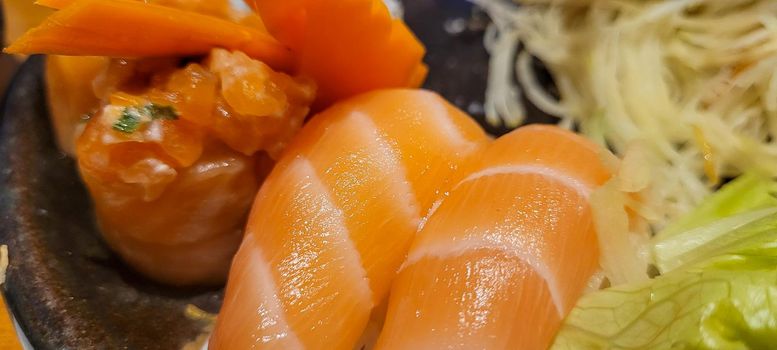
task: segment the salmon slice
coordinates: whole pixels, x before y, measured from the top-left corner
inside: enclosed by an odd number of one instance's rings
[[[435,208],[416,237],[402,270],[392,288],[385,325],[376,349],[543,349],[548,347],[563,318],[572,308],[598,266],[598,249],[588,195],[611,176],[600,160],[602,150],[573,134],[550,126],[530,126],[513,132],[494,142],[479,158],[476,164],[462,170],[466,175]]]
[[[604,158],[611,155],[600,147],[581,136],[557,127],[548,125],[535,124],[523,127],[499,138],[489,146],[489,150],[480,157],[483,169],[497,170],[493,167],[528,166],[543,168],[547,172],[553,171],[589,187],[596,187],[604,183],[611,175],[609,169],[602,163]]]
[[[406,145],[398,155],[404,165],[409,182],[421,207],[428,209],[445,189],[456,183],[458,179],[452,176],[463,164],[462,159],[476,152],[480,153],[481,148],[487,140],[480,128],[470,121],[470,117],[447,102],[441,102],[440,97],[435,94],[413,90],[392,90],[393,99],[383,98],[375,98],[371,93],[356,98],[351,106],[359,106],[350,110],[371,115],[380,127],[380,132],[385,134],[387,140],[401,140],[402,145]],[[420,129],[426,129],[430,137],[418,137]],[[442,177],[435,176],[434,172],[440,170],[450,175]],[[402,105],[397,105],[396,100],[404,101]]]
[[[544,349],[535,342],[510,339],[521,326],[536,333],[549,331],[539,329],[538,325],[548,322],[560,322],[554,306],[546,301],[551,298],[548,288],[543,283],[542,277],[532,272],[532,268],[519,258],[493,250],[475,250],[461,255],[460,259],[448,261],[436,258],[425,259],[417,264],[414,268],[400,274],[395,283],[398,288],[413,292],[417,297],[400,300],[392,296],[390,312],[380,338],[380,348],[391,349]],[[522,285],[533,285],[537,288],[528,292]],[[437,279],[429,278],[429,271],[435,271]],[[416,317],[401,317],[412,314]],[[547,315],[547,317],[538,317],[534,315]]]
[[[216,286],[222,283],[229,269],[230,262],[243,236],[240,227],[230,222],[222,228],[211,230],[214,236],[193,241],[171,244],[166,244],[139,240],[118,230],[102,229],[103,237],[110,247],[126,262],[137,271],[147,277],[170,285],[183,286],[197,285]],[[217,202],[225,199],[217,194],[211,194],[208,199],[211,204],[242,206],[241,202]],[[178,230],[173,226],[180,221],[180,217],[176,217],[167,230]],[[158,210],[166,208],[156,205],[151,207]],[[191,221],[201,223],[202,219],[198,218]],[[107,226],[101,223],[101,228]]]
[[[431,92],[416,90],[386,90],[366,94],[336,105],[311,120],[289,146],[259,192],[247,228],[247,235],[233,263],[223,307],[210,343],[212,349],[353,349],[364,332],[373,310],[385,302],[392,281],[405,256],[422,217],[430,208],[438,191],[456,182],[450,178],[456,168],[471,159],[489,141],[482,130],[468,117]]]
[[[101,231],[108,244],[127,262],[141,273],[156,280],[176,285],[204,284],[213,285],[223,282],[228,271],[230,259],[235,252],[242,236],[242,227],[260,180],[256,173],[253,159],[230,150],[223,146],[211,145],[191,166],[176,170],[150,156],[134,164],[153,163],[154,170],[134,166],[122,173],[123,179],[113,179],[94,166],[94,160],[81,151],[80,165],[82,176],[92,196]],[[159,179],[164,185],[157,182],[144,191],[138,181],[148,180],[149,175],[163,177],[165,173],[170,178]],[[133,152],[125,148],[117,152]],[[137,151],[141,146],[132,145]],[[100,154],[89,154],[98,158]]]
[[[345,222],[345,214],[335,203],[310,160],[296,157],[280,174],[281,178],[265,185],[256,203],[256,210],[267,215],[252,216],[250,224],[264,231],[260,234],[249,231],[252,239],[246,241],[240,250],[264,259],[245,261],[250,264],[266,264],[265,270],[272,272],[270,276],[257,276],[271,279],[276,286],[274,293],[281,302],[272,309],[283,310],[281,314],[267,313],[275,319],[285,319],[289,329],[287,338],[299,344],[305,344],[305,339],[316,339],[335,348],[342,348],[352,339],[358,337],[362,330],[348,325],[365,323],[368,314],[359,311],[372,308],[372,294],[366,274],[361,264],[359,254],[350,238]],[[262,317],[261,322],[248,322],[263,339],[280,337],[280,333],[264,330],[268,320]],[[338,333],[332,333],[326,324],[340,329]],[[239,346],[230,346],[229,348],[250,348]],[[239,265],[241,260],[236,260],[234,265]]]
[[[71,156],[75,156],[75,140],[82,130],[85,123],[85,116],[96,111],[100,104],[100,100],[93,91],[92,81],[107,68],[109,59],[102,57],[78,56],[65,56],[49,55],[46,59],[46,88],[52,125],[60,150]]]

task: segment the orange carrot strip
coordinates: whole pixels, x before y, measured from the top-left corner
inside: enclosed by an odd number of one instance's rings
[[[297,61],[297,72],[311,77],[319,84],[318,108],[325,107],[333,102],[356,94],[375,89],[397,87],[419,87],[426,77],[427,67],[421,62],[426,49],[401,20],[393,19],[385,5],[379,0],[252,0],[248,3],[257,10],[271,34],[284,44],[291,48]]]
[[[76,0],[38,0],[34,3],[37,5],[60,10],[73,3]]]
[[[139,57],[180,56],[205,54],[215,47],[242,51],[251,57],[262,61],[276,69],[285,70],[291,67],[291,56],[288,50],[268,34],[252,28],[214,17],[167,7],[130,0],[77,0],[49,17],[39,26],[29,31],[4,51],[8,53],[32,54],[37,53],[84,56]],[[68,0],[42,0],[48,3],[63,3]]]

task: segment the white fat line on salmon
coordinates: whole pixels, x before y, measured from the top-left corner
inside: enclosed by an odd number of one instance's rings
[[[434,120],[433,124],[437,126],[439,131],[446,136],[449,141],[458,148],[469,150],[473,149],[479,145],[475,142],[468,139],[462,135],[461,131],[450,116],[450,113],[445,104],[441,103],[435,94],[429,92],[420,95],[423,99],[423,105],[431,109],[432,113],[427,114]]]
[[[390,179],[392,189],[391,193],[403,198],[404,202],[400,201],[396,201],[396,207],[411,223],[413,227],[417,227],[421,221],[421,212],[415,192],[408,179],[407,170],[402,160],[399,150],[391,143],[386,140],[386,136],[381,133],[380,130],[374,122],[366,113],[356,111],[350,114],[348,118],[362,130],[366,133],[371,134],[370,140],[374,142],[375,149],[378,149],[377,155],[385,161],[380,164],[390,165],[388,171],[385,175]]]
[[[420,232],[425,226],[429,219],[439,208],[443,202],[447,197],[449,194],[449,192],[447,192],[442,196],[443,197],[436,200],[435,201],[430,208],[427,213],[421,220],[418,225],[417,231]]]
[[[318,188],[324,198],[319,207],[322,213],[328,213],[334,221],[334,226],[340,229],[330,233],[333,235],[341,235],[340,240],[344,244],[339,247],[342,254],[342,257],[346,264],[352,266],[351,271],[358,275],[358,284],[351,286],[356,289],[360,295],[363,295],[371,306],[374,306],[375,297],[370,285],[368,276],[363,263],[361,255],[352,238],[347,226],[344,213],[341,209],[337,207],[329,190],[321,180],[315,168],[310,161],[305,156],[300,156],[293,161],[287,169],[288,172],[302,174],[308,177],[309,187]]]
[[[298,337],[290,327],[285,315],[284,308],[282,302],[278,296],[278,288],[267,260],[258,245],[253,242],[253,236],[249,232],[243,245],[253,247],[249,252],[251,258],[249,272],[255,272],[254,276],[246,276],[246,278],[258,278],[259,282],[262,303],[256,310],[262,318],[261,327],[264,329],[272,327],[276,329],[271,331],[271,335],[264,334],[257,338],[263,344],[271,342],[281,341],[285,342],[288,348],[294,350],[301,350],[305,348]],[[249,293],[254,293],[258,291],[249,291]]]
[[[466,183],[485,177],[500,175],[525,174],[533,174],[545,177],[560,183],[566,187],[575,191],[583,198],[587,200],[592,192],[592,188],[578,179],[570,175],[549,167],[537,165],[504,165],[487,168],[472,174],[458,183],[453,189],[454,190]]]
[[[476,250],[488,250],[500,252],[512,257],[519,259],[531,267],[545,282],[559,316],[563,319],[566,308],[564,304],[561,289],[555,276],[547,264],[536,256],[525,253],[525,247],[522,245],[510,240],[500,240],[468,238],[466,239],[425,245],[418,249],[411,252],[403,265],[400,269],[400,272],[424,259],[433,258],[444,259],[455,258]]]

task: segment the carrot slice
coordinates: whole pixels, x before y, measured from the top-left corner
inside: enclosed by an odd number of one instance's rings
[[[298,49],[303,40],[305,31],[306,13],[305,7],[306,0],[287,0],[283,1],[261,0],[249,0],[248,2],[260,15],[268,28],[272,29],[271,33],[276,38],[282,42]]]
[[[252,28],[214,17],[163,6],[130,0],[76,0],[67,6],[68,0],[42,0],[42,3],[53,6],[67,5],[46,19],[41,25],[29,31],[4,51],[8,53],[18,53],[27,54],[38,53],[85,56],[139,57],[199,55],[208,53],[214,46],[241,51],[253,58],[263,61],[275,69],[284,70],[291,67],[291,53],[267,33]]]
[[[60,10],[73,3],[76,0],[38,0],[34,3],[37,5],[59,10]]]
[[[250,24],[255,26],[262,31],[266,31],[263,24],[257,14],[253,11],[235,5],[229,0],[134,0],[134,1],[154,4],[202,14],[211,15],[219,18],[231,20],[236,23],[247,25],[245,17],[251,17]],[[50,9],[60,10],[75,2],[77,0],[37,0],[34,4],[40,6],[46,7]]]
[[[393,19],[382,0],[253,0],[249,2],[259,13],[271,34],[291,48],[295,55],[298,73],[310,76],[319,84],[319,97],[317,107],[323,107],[337,100],[373,89],[396,87],[418,87],[425,79],[427,68],[421,61],[425,53],[425,48],[401,20]]]

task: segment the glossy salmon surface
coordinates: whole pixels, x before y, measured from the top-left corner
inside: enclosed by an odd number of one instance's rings
[[[600,159],[602,150],[580,137],[552,126],[529,126],[517,130],[497,140],[486,149],[472,166],[462,170],[466,175],[442,198],[417,235],[399,276],[393,284],[386,321],[376,349],[544,349],[549,346],[565,315],[571,310],[598,266],[598,248],[588,198],[592,191],[611,176]]]
[[[489,140],[470,118],[433,93],[419,90],[384,90],[365,94],[335,105],[312,119],[285,152],[259,192],[250,216],[245,239],[233,262],[223,307],[210,342],[210,349],[353,349],[359,342],[373,311],[386,300],[392,280],[404,259],[420,221],[443,190],[458,181],[453,176],[458,168],[473,158]]]

